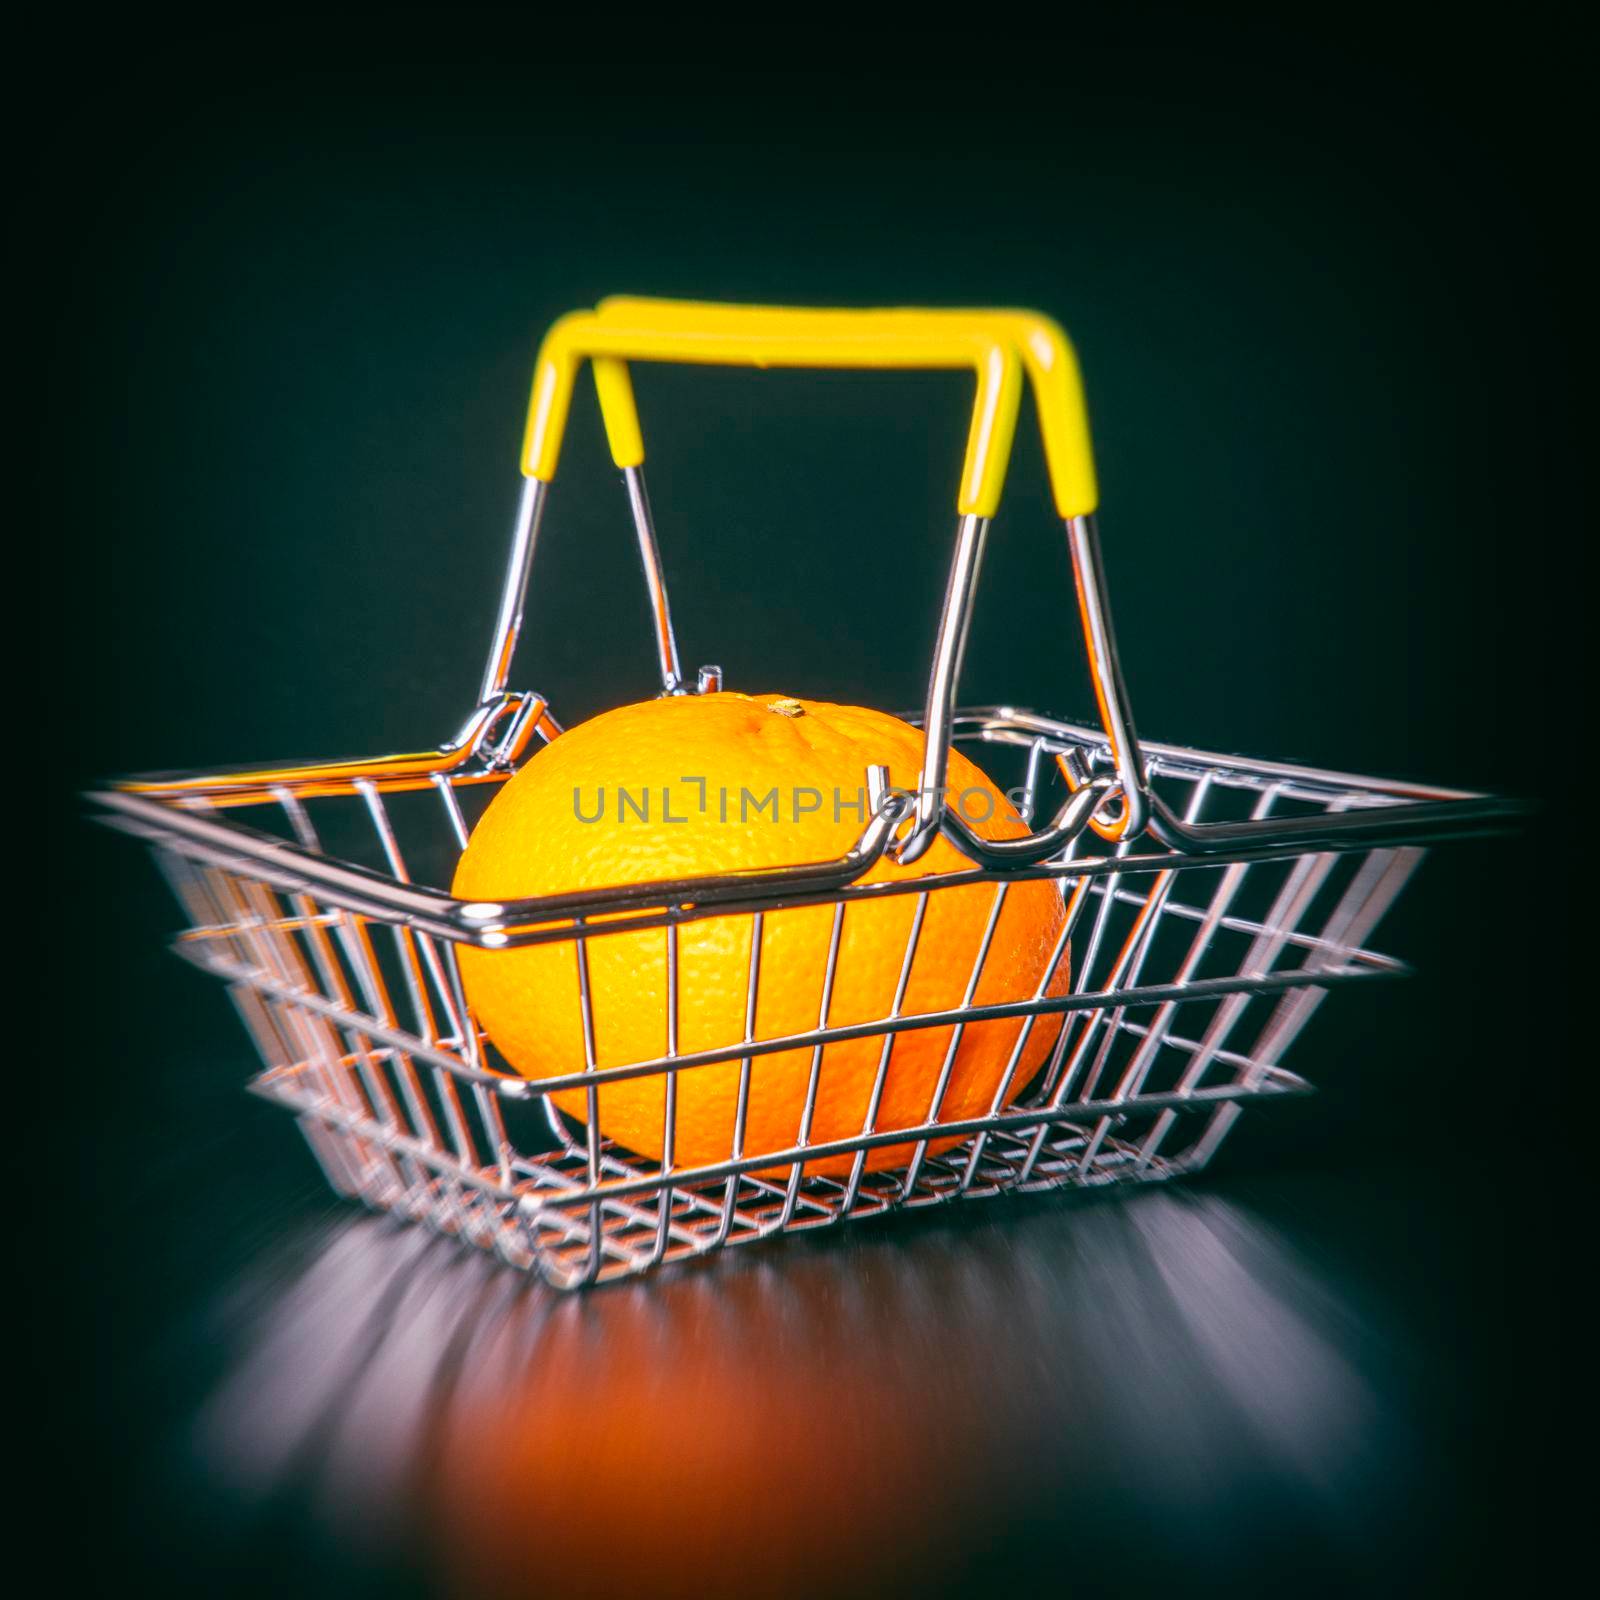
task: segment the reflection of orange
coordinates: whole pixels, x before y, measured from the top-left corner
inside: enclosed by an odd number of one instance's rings
[[[916,788],[924,743],[918,730],[875,710],[777,697],[725,693],[658,699],[613,710],[564,733],[504,785],[474,832],[452,885],[458,897],[491,900],[832,859],[848,850],[865,822],[865,768],[885,764],[896,786]],[[462,949],[463,980],[480,1021],[515,1068],[533,1079],[585,1069],[577,952],[570,941],[501,952]],[[587,940],[597,1066],[656,1059],[668,1051],[667,933],[656,929]],[[748,914],[686,923],[678,935],[679,1053],[729,1046],[744,1039],[753,921]],[[834,909],[823,905],[765,914],[754,1038],[773,1038],[818,1026]],[[851,904],[845,913],[828,1025],[875,1021],[890,1013],[919,897],[909,894]],[[931,894],[901,1012],[951,1009],[962,1002],[998,890],[977,883]],[[1009,886],[974,998],[980,1004],[1028,998],[1043,984],[1064,913],[1057,885],[1037,880]],[[732,1155],[740,1061],[688,1069],[679,1075],[675,1160],[680,1167],[710,1164]],[[801,1049],[753,1057],[744,1155],[781,1149],[796,1143],[813,1052]],[[885,1040],[871,1037],[826,1046],[810,1140],[815,1143],[861,1133]],[[926,1121],[953,1029],[939,1026],[897,1035],[874,1127],[889,1131]],[[1010,1019],[971,1024],[962,1035],[939,1114],[947,1122],[988,1112],[1024,1024]],[[651,1075],[600,1089],[600,1129],[625,1147],[659,1159],[663,1148],[665,1080]],[[1015,837],[1026,830],[1008,801],[970,760],[951,752],[950,800],[985,838]],[[869,883],[968,869],[972,864],[942,837],[911,867],[880,860],[862,880]],[[1008,1100],[1027,1085],[1055,1041],[1060,1019],[1039,1019],[1009,1081]],[[876,1148],[866,1163],[874,1171],[905,1164],[912,1145]],[[808,1173],[846,1174],[851,1156],[809,1162]],[[583,1116],[584,1091],[557,1094],[562,1109]],[[1047,989],[1060,994],[1068,977],[1063,958]]]
[[[473,1347],[421,1459],[432,1527],[452,1593],[469,1600],[512,1600],[535,1593],[579,1597],[857,1596],[917,1593],[993,1546],[1027,1486],[1027,1462],[1039,1452],[1033,1403],[1052,1378],[1037,1371],[1035,1280],[990,1239],[923,1233],[915,1250],[870,1248],[843,1265],[836,1253],[800,1251],[775,1272],[724,1258],[719,1267],[559,1300],[523,1302],[528,1311]],[[985,1338],[946,1337],[980,1326]]]

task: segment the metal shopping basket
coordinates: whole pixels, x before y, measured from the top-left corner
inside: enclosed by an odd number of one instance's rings
[[[1368,942],[1430,842],[1504,827],[1516,806],[1486,797],[1138,741],[1119,668],[1096,540],[1094,478],[1075,356],[1054,323],[1027,312],[807,311],[618,299],[558,321],[538,354],[514,540],[477,707],[451,743],[418,755],[122,781],[92,796],[104,821],[150,842],[189,919],[178,953],[226,982],[266,1065],[250,1087],[292,1111],[335,1190],[466,1239],[565,1288],[609,1280],[726,1246],[892,1211],[1011,1191],[1163,1180],[1204,1166],[1246,1105],[1308,1090],[1282,1058],[1330,988],[1403,971]],[[663,694],[720,687],[720,670],[704,667],[691,687],[681,671],[642,468],[644,452],[627,363],[636,360],[779,367],[970,369],[977,379],[953,559],[930,672],[922,779],[914,796],[889,789],[882,768],[869,773],[870,813],[856,845],[838,860],[504,903],[464,902],[444,892],[475,815],[530,751],[562,733],[544,696],[507,688],[538,531],[579,366],[591,362],[611,451],[624,477],[651,602]],[[586,941],[659,929],[676,996],[678,930],[688,922],[820,905],[835,908],[823,1004],[814,1030],[682,1053],[607,1067],[532,1083],[499,1065],[464,996],[457,948],[573,940],[584,973]],[[1059,879],[1070,946],[1071,991],[976,1005],[977,970],[960,1005],[840,1026],[826,1015],[842,923],[862,898],[993,883],[997,906],[1018,877]],[[987,530],[998,503],[1024,383],[1034,392],[1055,506],[1065,525],[1101,726],[1094,730],[1011,707],[956,709],[957,679]],[[1018,1099],[963,1122],[941,1118],[942,1077],[920,1127],[875,1128],[872,1094],[860,1133],[824,1144],[806,1139],[822,1047],[842,1038],[882,1037],[880,1089],[899,1033],[937,1026],[951,1031],[946,1076],[963,1028],[982,1019],[1056,1017],[1060,1031],[1043,1071]],[[671,1162],[677,1077],[709,1063],[739,1061],[741,1097],[759,1055],[810,1048],[814,1066],[796,1143],[692,1168]],[[942,795],[951,741],[1017,762],[1026,837],[981,839]],[[660,1078],[666,1115],[665,1159],[642,1158],[604,1139],[594,1112],[600,1083],[645,1075]],[[942,830],[972,863],[966,871],[867,884],[861,878],[880,857],[914,862]],[[867,1172],[866,1151],[889,1143],[916,1147],[903,1171]],[[854,1154],[848,1177],[810,1176],[805,1158]],[[548,1093],[588,1092],[588,1122],[568,1121]],[[747,1016],[756,1016],[760,960],[751,960]],[[957,1149],[932,1153],[933,1136],[964,1136]]]

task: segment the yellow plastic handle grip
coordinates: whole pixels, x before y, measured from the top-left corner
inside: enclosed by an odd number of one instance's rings
[[[1075,349],[1059,324],[1040,313],[1026,309],[988,313],[996,325],[1008,331],[1019,350],[1032,388],[1054,501],[1060,517],[1088,516],[1098,508],[1098,489],[1085,398]]]
[[[595,313],[571,313],[552,326],[539,353],[523,457],[524,474],[548,481],[554,474],[578,365],[591,358],[613,458],[623,468],[643,462],[642,436],[625,361],[639,359],[723,365],[860,368],[972,368],[978,384],[958,505],[962,511],[991,516],[997,507],[1014,434],[1021,387],[1020,355],[1009,341],[972,321],[911,311],[810,311],[636,299],[605,301]]]
[[[1060,325],[1040,312],[1021,309],[900,309],[888,311],[831,311],[742,306],[638,297],[611,297],[600,302],[597,315],[674,330],[713,329],[723,322],[739,331],[759,334],[764,329],[795,339],[865,336],[924,338],[975,337],[986,344],[1005,342],[1018,352],[1032,386],[1055,500],[1061,516],[1086,515],[1097,509],[1098,493],[1083,389],[1075,351]],[[888,358],[849,365],[904,366],[944,364]],[[624,389],[617,413],[635,418],[630,389]],[[605,404],[605,381],[597,364],[596,377]],[[822,365],[803,359],[768,364]],[[1002,477],[1008,451],[997,461]]]
[[[620,467],[639,466],[645,454],[626,361],[636,359],[757,367],[973,369],[977,391],[958,503],[961,512],[989,516],[997,509],[1014,433],[1024,369],[1033,383],[1056,502],[1063,517],[1092,511],[1097,497],[1077,363],[1059,327],[1034,313],[1016,311],[880,310],[807,310],[621,297],[603,301],[595,312],[571,313],[552,326],[539,352],[523,454],[523,473],[547,481],[554,475],[578,366],[591,359],[612,456]]]

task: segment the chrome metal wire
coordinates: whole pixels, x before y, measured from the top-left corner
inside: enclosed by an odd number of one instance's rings
[[[442,764],[424,783],[361,777],[308,805],[291,776],[221,804],[201,796],[108,811],[111,821],[153,843],[188,920],[179,953],[226,982],[265,1065],[252,1089],[293,1112],[336,1191],[458,1236],[564,1288],[605,1281],[769,1236],[1000,1192],[1166,1180],[1209,1161],[1245,1106],[1309,1090],[1281,1059],[1328,989],[1404,972],[1367,941],[1423,853],[1409,843],[1244,851],[1231,860],[1144,848],[1128,839],[1089,854],[1080,847],[1019,875],[1059,881],[1067,914],[1050,963],[1070,962],[1070,992],[1052,996],[1049,975],[1026,994],[976,1002],[1014,872],[982,870],[891,885],[816,887],[805,877],[747,911],[737,904],[631,906],[665,943],[667,982],[664,1054],[601,1067],[588,949],[616,928],[585,911],[543,931],[574,945],[585,1068],[535,1085],[501,1066],[470,1012],[455,954],[472,927],[373,900],[371,878],[398,897],[434,892],[412,881],[411,848],[452,866],[469,833],[461,799],[484,775]],[[1144,747],[1153,791],[1185,828],[1232,816],[1258,822],[1282,814],[1370,814],[1416,803],[1405,787],[1164,747]],[[681,1047],[680,926],[702,915],[747,915],[751,930],[742,1037],[686,1053]],[[815,1028],[778,1038],[759,1036],[764,917],[799,904],[833,907]],[[842,1024],[829,1017],[850,906],[890,888],[916,896],[893,996],[882,1018]],[[935,897],[987,879],[994,894],[959,1000],[937,1013],[907,1008],[910,979]],[[951,720],[958,741],[1025,751],[1036,805],[1053,768],[1031,752],[1072,750],[1088,772],[1116,760],[1104,738],[1027,712],[962,711]],[[675,1156],[677,1106],[683,1073],[737,1061],[737,1109],[727,1159],[691,1167]],[[753,1066],[758,1056],[804,1050],[808,1076],[793,1146],[746,1150]],[[826,1045],[875,1038],[880,1050],[858,1132],[821,1142],[811,1135]],[[947,1121],[944,1099],[965,1030],[994,1018],[1022,1018],[1001,1082],[983,1115]],[[923,1122],[910,1128],[877,1125],[899,1035],[937,1026],[948,1030]],[[666,1135],[660,1160],[625,1150],[603,1137],[598,1111],[603,1084],[644,1076],[661,1080]],[[312,809],[346,827],[363,824],[377,869],[328,855]],[[1061,1027],[1044,1067],[1018,1097],[1009,1095],[1031,1031],[1053,1016]],[[421,843],[414,813],[406,843],[390,809],[394,795],[419,789],[436,797]],[[911,1151],[901,1171],[869,1171],[868,1153],[893,1143]],[[328,872],[285,871],[277,841],[286,840]],[[568,1121],[550,1094],[583,1089],[584,1121]],[[812,1175],[825,1156],[850,1158],[845,1177]]]

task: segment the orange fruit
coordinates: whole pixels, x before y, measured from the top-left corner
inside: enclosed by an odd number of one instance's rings
[[[472,834],[452,883],[457,897],[494,900],[834,859],[852,846],[866,820],[866,767],[885,764],[896,787],[917,788],[924,742],[920,731],[877,710],[769,695],[717,694],[658,699],[609,711],[560,735],[503,785]],[[476,1015],[498,1049],[523,1076],[536,1080],[585,1070],[577,946],[565,941],[503,950],[461,948],[462,979]],[[603,1068],[661,1058],[668,1049],[667,930],[660,929],[592,935],[587,942],[596,1065]],[[678,1053],[732,1046],[744,1040],[754,916],[740,912],[682,924],[678,937]],[[835,907],[826,904],[764,914],[753,1038],[766,1040],[818,1028]],[[872,1022],[890,1015],[920,896],[903,894],[846,906],[827,1026]],[[1047,972],[1065,912],[1057,881],[1009,884],[973,1000],[981,1005],[1065,992],[1067,960]],[[901,1014],[940,1012],[962,1004],[998,889],[980,882],[930,893]],[[674,1161],[682,1169],[731,1158],[741,1062],[736,1059],[679,1071]],[[795,1146],[814,1052],[804,1047],[753,1057],[743,1156]],[[810,1138],[812,1144],[861,1134],[886,1037],[831,1042],[824,1049]],[[953,1029],[947,1024],[896,1033],[874,1127],[881,1132],[926,1123]],[[1003,1080],[1023,1019],[990,1019],[964,1028],[938,1114],[943,1122],[987,1114]],[[599,1130],[625,1148],[660,1160],[663,1148],[665,1077],[656,1073],[599,1088]],[[991,838],[1017,837],[1026,827],[991,779],[952,750],[947,792],[976,832]],[[972,863],[941,836],[917,862],[902,866],[881,858],[861,881],[871,883],[970,869]],[[1030,1082],[1056,1042],[1060,1017],[1037,1018],[1006,1090],[1009,1101]],[[869,1150],[869,1171],[905,1166],[916,1146],[909,1142]],[[808,1161],[807,1175],[847,1175],[853,1155]],[[556,1092],[561,1110],[585,1118],[585,1090]],[[960,1140],[932,1141],[935,1154]]]

